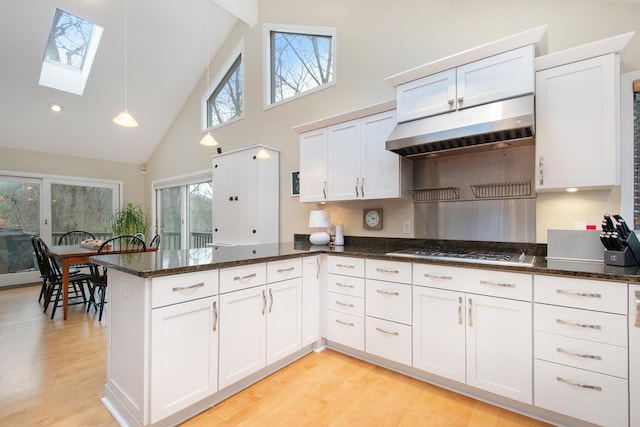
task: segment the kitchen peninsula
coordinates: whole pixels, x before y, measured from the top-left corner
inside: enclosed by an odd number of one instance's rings
[[[627,376],[627,360],[635,360],[627,352],[627,319],[631,334],[636,307],[626,296],[640,289],[638,267],[616,267],[598,263],[547,261],[544,256],[545,245],[525,244],[527,252],[536,254],[534,265],[520,267],[401,258],[385,254],[402,247],[430,245],[424,240],[355,238],[343,248],[316,247],[304,242],[227,247],[95,257],[93,261],[109,267],[110,282],[107,383],[103,402],[121,425],[174,425],[201,412],[313,350],[326,346],[365,360],[528,415],[569,425],[579,425],[588,421],[604,425],[630,425],[628,386],[637,394],[634,366]],[[464,339],[461,345],[463,377],[437,364],[428,344],[438,333],[428,328],[430,300],[437,297],[441,307],[450,295],[468,339],[466,353],[483,372],[473,372],[468,363],[464,376]],[[615,336],[616,342],[598,342],[595,349],[605,355],[602,363],[574,364],[545,353],[549,340],[563,341],[565,332],[550,330],[544,319],[562,315],[565,310],[574,321],[599,322],[600,335]],[[585,371],[601,390],[597,392],[554,379],[576,382],[576,374]],[[610,338],[574,336],[571,349],[588,342]],[[438,319],[439,329],[447,330],[446,319]],[[519,348],[504,352],[503,345],[512,346],[517,341]],[[599,294],[593,303],[584,297]],[[613,363],[617,371],[607,371]],[[491,345],[481,342],[491,338]]]

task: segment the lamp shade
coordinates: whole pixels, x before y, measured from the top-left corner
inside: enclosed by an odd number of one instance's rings
[[[310,212],[309,219],[308,227],[312,228],[315,227],[330,227],[331,225],[329,214],[326,210],[315,210]]]

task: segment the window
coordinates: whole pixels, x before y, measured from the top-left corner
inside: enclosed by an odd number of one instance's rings
[[[228,122],[235,119],[243,117],[243,69],[241,49],[237,47],[231,56],[231,58],[222,68],[224,73],[216,78],[213,92],[206,95],[207,97],[204,110],[206,111],[203,123],[205,129],[211,128]]]
[[[103,28],[93,24],[88,21],[56,8],[45,49],[39,84],[45,86],[75,94],[82,95],[102,34]]]
[[[291,27],[283,30],[266,29],[264,38],[268,40],[267,65],[267,94],[268,104],[274,104],[329,85],[335,83],[335,29],[321,28],[304,29]]]

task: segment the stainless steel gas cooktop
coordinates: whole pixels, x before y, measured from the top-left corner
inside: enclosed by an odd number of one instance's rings
[[[522,253],[500,252],[476,250],[458,250],[436,249],[404,249],[402,250],[387,253],[387,255],[414,258],[454,261],[473,263],[479,263],[499,265],[521,266],[532,267],[535,259],[534,255],[526,255],[523,251]]]

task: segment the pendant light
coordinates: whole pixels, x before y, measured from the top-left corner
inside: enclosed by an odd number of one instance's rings
[[[210,34],[210,1],[206,0],[207,4],[206,36],[206,52],[205,59],[206,57],[207,79],[207,96],[209,96],[210,90],[210,69],[209,52],[210,48],[209,44]],[[208,130],[207,134],[202,137],[199,143],[204,146],[217,146],[218,142],[212,136]],[[208,118],[206,118],[207,123],[206,124],[208,127]],[[208,103],[208,99],[206,102]]]
[[[259,150],[255,157],[258,159],[267,159],[271,157],[267,150],[263,147],[259,147],[261,148]]]
[[[127,48],[128,4],[128,0],[125,0],[125,9],[124,32],[124,111],[114,117],[112,121],[116,124],[120,126],[127,127],[137,127],[138,125],[137,121],[135,120],[127,110]]]

